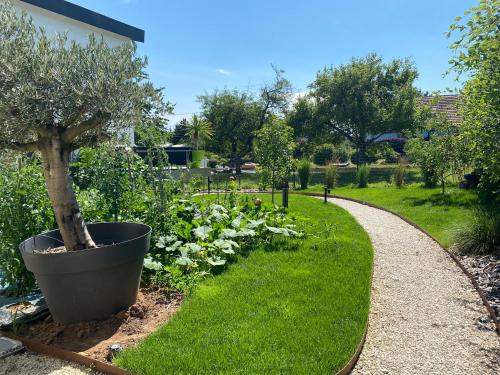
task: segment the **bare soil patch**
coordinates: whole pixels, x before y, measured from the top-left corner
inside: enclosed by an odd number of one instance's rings
[[[75,352],[100,361],[109,362],[110,347],[117,343],[122,349],[134,345],[169,320],[180,307],[182,300],[182,296],[176,293],[168,294],[163,290],[158,290],[141,288],[136,303],[128,309],[120,312],[103,321],[93,321],[84,323],[62,324],[53,322],[50,316],[43,321],[31,324],[19,334],[21,336],[63,349]]]

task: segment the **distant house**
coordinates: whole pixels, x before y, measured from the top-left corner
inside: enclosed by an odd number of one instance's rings
[[[145,36],[144,30],[132,26],[108,17],[85,8],[63,0],[15,0],[13,3],[15,8],[21,12],[25,12],[30,15],[36,25],[44,28],[49,36],[59,33],[66,32],[70,40],[73,40],[80,44],[86,44],[91,33],[103,38],[110,47],[118,46],[123,43],[138,42],[144,42]],[[124,135],[134,144],[134,132],[132,126],[124,131]]]
[[[461,121],[461,117],[459,113],[458,108],[460,97],[458,94],[452,94],[448,95],[441,95],[437,98],[434,96],[424,96],[420,98],[419,103],[423,105],[430,105],[432,111],[446,114],[448,120],[455,124],[459,124]],[[375,143],[385,142],[389,142],[396,151],[402,152],[405,144],[406,140],[402,134],[397,132],[389,132],[376,136]],[[424,133],[424,137],[428,137],[428,133]]]

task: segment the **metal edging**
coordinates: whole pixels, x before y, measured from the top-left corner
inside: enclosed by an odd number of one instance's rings
[[[6,337],[17,340],[22,342],[27,349],[33,352],[55,358],[81,365],[92,370],[96,370],[107,375],[134,375],[134,374],[113,365],[81,355],[81,354],[51,346],[35,341],[21,337],[9,332],[0,331],[0,334]]]

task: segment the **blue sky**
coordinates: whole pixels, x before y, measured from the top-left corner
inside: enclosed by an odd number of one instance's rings
[[[361,57],[370,52],[377,52],[387,59],[395,57],[411,57],[415,62],[420,74],[417,86],[423,90],[433,91],[456,86],[452,77],[442,77],[451,55],[444,34],[455,17],[476,4],[477,0],[283,0],[209,0],[69,0],[75,3],[146,30],[146,42],[139,45],[139,52],[149,57],[149,74],[155,85],[165,87],[165,97],[175,105],[175,112],[170,125],[174,125],[183,115],[198,111],[197,96],[215,89],[232,88],[254,91],[273,76],[270,65],[274,64],[285,70],[296,92],[304,92],[321,67],[348,62],[352,56]]]

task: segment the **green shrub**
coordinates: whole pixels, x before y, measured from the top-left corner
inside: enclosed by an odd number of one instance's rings
[[[500,250],[500,210],[490,211],[482,208],[474,211],[473,215],[471,220],[460,227],[453,233],[453,239],[454,247],[458,252],[466,254],[485,254]]]
[[[318,146],[314,149],[313,156],[313,160],[315,164],[320,165],[325,165],[334,160],[334,146],[331,144],[323,144]]]
[[[357,174],[357,186],[360,188],[366,188],[368,185],[368,181],[370,172],[370,168],[367,164],[363,164],[358,167]]]
[[[311,164],[310,160],[306,159],[302,159],[299,164],[298,167],[298,175],[300,183],[301,189],[307,189],[310,177],[311,168]]]
[[[385,163],[389,164],[393,164],[398,162],[400,158],[400,154],[391,147],[389,143],[385,142],[384,143],[384,147],[381,152],[381,155],[384,160]]]
[[[3,283],[0,287],[9,286],[8,291],[12,294],[23,294],[32,290],[35,286],[33,274],[26,269],[18,248],[22,241],[32,236],[55,228],[56,224],[51,204],[46,189],[42,172],[42,168],[38,159],[34,158],[19,157],[13,160],[0,160],[0,177],[0,271]]]
[[[336,183],[337,175],[338,170],[336,166],[332,164],[330,164],[326,166],[325,171],[325,183],[327,188],[330,189],[334,187]]]
[[[343,163],[345,163],[349,161],[350,149],[348,145],[344,143],[342,144],[334,147],[334,153],[333,151],[332,161]]]
[[[398,188],[402,188],[405,182],[406,169],[404,165],[400,162],[397,167],[395,169],[393,177],[393,181],[394,185]]]

